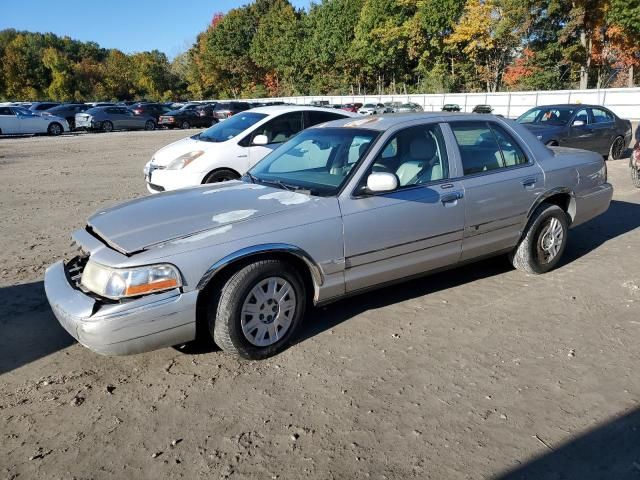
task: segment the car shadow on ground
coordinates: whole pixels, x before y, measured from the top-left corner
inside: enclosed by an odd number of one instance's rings
[[[353,317],[368,310],[380,308],[465,284],[481,279],[508,272],[513,268],[504,254],[496,257],[443,272],[351,297],[325,307],[314,309],[310,311],[296,339],[296,343],[300,343]],[[566,251],[559,268],[577,260],[600,246],[607,241],[640,227],[640,204],[613,200],[608,211],[592,220],[571,230]]]
[[[15,369],[72,345],[75,341],[60,325],[51,311],[44,292],[43,281],[0,288],[0,375]]]
[[[595,428],[560,446],[549,445],[543,438],[538,437],[538,441],[545,444],[550,452],[526,462],[510,471],[496,476],[493,480],[560,480],[569,479],[592,480],[608,479],[623,480],[637,480],[640,476],[640,409],[635,409]]]
[[[612,200],[608,211],[588,222],[570,230],[567,248],[562,261],[560,267],[572,262],[594,250],[607,241],[640,227],[640,204],[628,202]]]

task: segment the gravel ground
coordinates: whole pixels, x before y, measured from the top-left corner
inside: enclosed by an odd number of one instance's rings
[[[609,176],[617,191],[608,213],[572,231],[563,266],[539,278],[513,270],[501,257],[357,297],[311,312],[296,344],[275,358],[260,362],[245,362],[217,351],[188,352],[170,349],[120,359],[101,357],[76,344],[55,321],[44,296],[42,280],[45,267],[70,251],[69,236],[93,211],[116,202],[146,194],[141,168],[156,149],[186,134],[178,131],[0,139],[0,213],[0,478],[157,478],[480,479],[484,478],[577,479],[639,479],[640,473],[640,190],[632,188],[627,161],[609,162]]]

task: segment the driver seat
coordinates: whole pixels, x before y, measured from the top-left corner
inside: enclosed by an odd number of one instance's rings
[[[422,182],[441,179],[442,177],[442,168],[440,163],[430,165],[437,153],[437,146],[435,140],[430,136],[426,137],[419,137],[412,139],[409,148],[407,159],[401,163],[396,172],[400,186],[404,186],[408,185],[412,182],[418,181]]]

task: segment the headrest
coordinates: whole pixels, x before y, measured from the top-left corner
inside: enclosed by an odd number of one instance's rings
[[[410,144],[410,148],[409,153],[411,158],[415,160],[429,160],[433,158],[436,153],[437,149],[436,143],[432,137],[419,137],[413,139]]]

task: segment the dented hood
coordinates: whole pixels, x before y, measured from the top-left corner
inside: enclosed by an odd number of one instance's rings
[[[151,246],[239,222],[246,221],[290,209],[301,207],[310,200],[310,196],[261,185],[233,181],[212,186],[208,185],[163,193],[136,199],[96,213],[88,220],[88,227],[108,245],[122,253],[129,254],[146,249]]]

